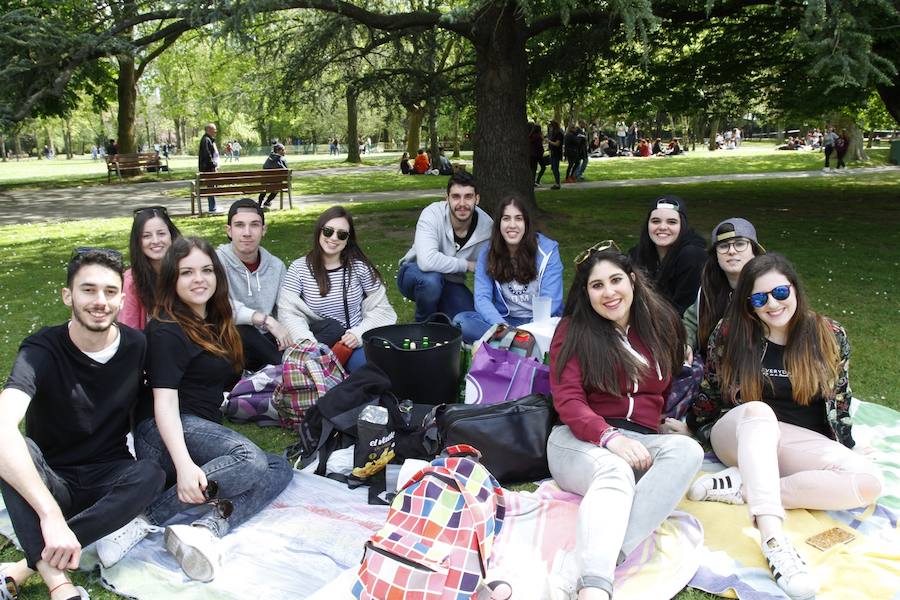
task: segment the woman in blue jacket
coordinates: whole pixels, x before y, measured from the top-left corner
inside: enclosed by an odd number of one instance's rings
[[[515,195],[509,195],[500,202],[497,213],[501,216],[494,221],[490,243],[479,255],[475,271],[474,311],[459,313],[453,323],[462,329],[464,342],[471,343],[479,339],[492,325],[502,323],[516,327],[534,321],[534,298],[541,296],[552,298],[551,315],[561,316],[563,305],[562,275],[563,268],[558,249],[558,243],[534,231],[530,212],[524,200]]]

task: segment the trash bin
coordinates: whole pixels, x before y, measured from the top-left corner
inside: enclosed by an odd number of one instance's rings
[[[890,162],[896,165],[900,165],[900,140],[893,140],[890,145],[889,162]]]

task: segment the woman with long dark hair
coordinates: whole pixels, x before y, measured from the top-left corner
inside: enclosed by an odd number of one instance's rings
[[[851,432],[848,368],[850,348],[846,333],[840,325],[812,310],[794,267],[780,254],[768,254],[752,259],[741,272],[733,298],[724,317],[711,335],[708,351],[706,379],[700,398],[694,403],[694,427],[699,437],[707,437],[718,458],[730,468],[698,479],[689,491],[688,498],[747,505],[760,535],[762,551],[779,586],[794,600],[813,598],[819,584],[783,531],[784,508],[837,510],[869,505],[879,497],[882,487],[880,472],[867,458],[850,450],[855,444]]]
[[[382,276],[358,244],[356,232],[351,214],[341,206],[333,206],[322,213],[317,220],[313,234],[312,246],[308,254],[294,261],[287,270],[278,302],[278,314],[295,342],[304,339],[317,339],[313,332],[316,323],[328,318],[341,332],[337,341],[341,346],[339,353],[348,352],[347,368],[351,371],[365,363],[365,357],[361,342],[363,333],[375,327],[397,323],[397,316],[388,299]],[[319,339],[332,346],[331,340]]]
[[[534,320],[534,299],[543,295],[552,299],[551,316],[558,316],[562,313],[563,299],[562,279],[563,269],[559,254],[558,243],[535,231],[530,211],[524,200],[515,194],[502,199],[496,210],[500,217],[494,220],[490,242],[481,252],[476,264],[474,301],[476,310],[459,313],[453,322],[462,329],[464,342],[471,343],[480,338],[491,325],[503,323],[516,327]]]
[[[155,305],[156,290],[161,261],[172,242],[180,236],[180,232],[169,217],[165,207],[157,206],[135,210],[129,245],[131,267],[124,272],[123,291],[125,296],[117,321],[136,329],[143,330]]]
[[[705,242],[688,224],[684,200],[677,196],[665,195],[653,200],[645,222],[641,230],[638,244],[629,250],[629,256],[636,265],[642,267],[655,283],[657,288],[672,304],[680,315],[695,301],[700,284],[700,274],[706,259]]]
[[[191,580],[208,581],[214,578],[220,561],[218,539],[263,509],[288,485],[293,471],[284,458],[266,453],[242,435],[221,424],[222,393],[239,377],[243,358],[241,339],[233,321],[226,275],[213,247],[200,237],[177,238],[161,263],[156,309],[146,329],[150,383],[153,391],[153,404],[139,407],[134,433],[136,456],[158,461],[167,474],[171,486],[149,505],[145,515],[133,521],[128,544],[122,544],[125,552],[150,531],[165,524],[178,513],[194,505],[209,503],[209,511],[190,525],[171,525],[165,529],[165,545]]]
[[[579,509],[576,554],[580,576],[578,582],[578,600],[608,599],[612,594],[615,567],[665,520],[686,492],[702,461],[702,449],[690,436],[658,434],[665,393],[674,374],[681,368],[684,350],[684,333],[677,313],[612,241],[607,241],[585,251],[576,260],[577,268],[561,320],[551,344],[551,391],[562,425],[554,427],[548,442],[548,462],[552,476],[562,489],[584,496]]]
[[[700,355],[705,358],[710,335],[724,314],[733,296],[733,292],[743,267],[752,259],[765,253],[764,247],[758,243],[755,227],[746,219],[734,217],[724,220],[713,229],[711,236],[711,245],[700,278],[700,290],[696,301],[683,314],[682,320],[687,332],[687,343],[695,355]]]

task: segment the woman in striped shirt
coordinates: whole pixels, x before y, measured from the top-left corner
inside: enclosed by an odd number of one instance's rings
[[[285,324],[295,342],[304,339],[316,339],[310,324],[330,318],[345,331],[334,347],[349,354],[347,368],[351,371],[365,363],[365,357],[362,348],[362,334],[375,327],[397,323],[397,316],[388,299],[382,276],[358,245],[352,217],[342,206],[334,206],[323,212],[317,220],[312,248],[308,254],[294,261],[289,267],[284,279],[278,302],[278,318]]]

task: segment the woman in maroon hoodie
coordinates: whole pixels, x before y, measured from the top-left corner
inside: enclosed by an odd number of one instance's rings
[[[642,269],[636,269],[611,240],[588,249],[576,258],[577,268],[560,324],[551,344],[551,387],[554,403],[563,425],[555,427],[548,442],[548,461],[553,478],[565,490],[584,496],[579,509],[576,555],[579,567],[578,600],[608,599],[612,594],[615,567],[665,520],[683,496],[702,463],[703,451],[691,437],[675,434],[659,434],[661,412],[672,375],[679,371],[684,357],[685,331],[673,306],[653,289]]]

